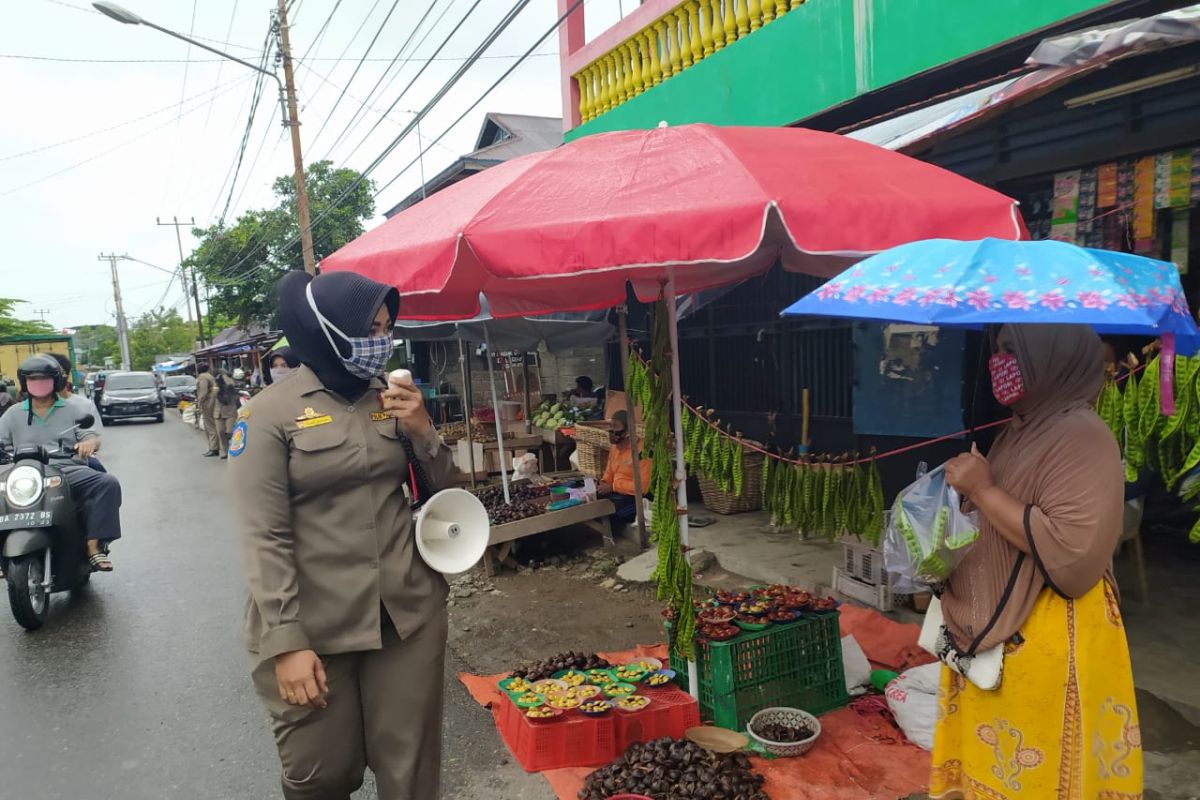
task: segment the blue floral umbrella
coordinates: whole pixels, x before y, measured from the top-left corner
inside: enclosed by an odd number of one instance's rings
[[[1162,338],[1164,358],[1173,358],[1176,351],[1190,355],[1200,349],[1200,332],[1189,310],[1176,267],[1171,263],[1118,252],[1084,248],[1058,241],[1010,241],[987,239],[978,241],[926,240],[898,246],[861,261],[781,312],[785,315],[829,316],[966,328],[1005,323],[1088,324],[1099,333],[1155,336]]]

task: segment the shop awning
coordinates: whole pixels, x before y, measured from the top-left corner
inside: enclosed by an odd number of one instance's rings
[[[1200,4],[1145,18],[1077,32],[1045,40],[1034,50],[1027,62],[1030,71],[1016,76],[1002,77],[985,86],[967,90],[955,96],[879,122],[843,132],[849,137],[908,154],[927,148],[939,140],[1037,99],[1067,84],[1104,67],[1119,58],[1141,55],[1156,50],[1200,41]]]

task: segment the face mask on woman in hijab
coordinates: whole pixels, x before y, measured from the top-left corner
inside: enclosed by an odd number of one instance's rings
[[[306,299],[330,345],[339,356],[346,370],[358,378],[368,379],[382,375],[394,349],[394,341],[390,330],[382,335],[359,337],[348,336],[340,330],[322,314],[315,301],[310,283],[306,288]],[[348,356],[341,355],[341,351],[331,335],[335,334],[350,346],[350,352]]]
[[[295,373],[300,363],[289,346],[283,346],[272,352],[269,358],[268,365],[265,375],[265,383],[272,384],[281,381]]]

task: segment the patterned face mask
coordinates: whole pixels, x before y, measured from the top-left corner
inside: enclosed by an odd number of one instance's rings
[[[312,292],[310,283],[306,288],[307,301],[328,341],[343,363],[348,372],[359,378],[366,380],[383,375],[394,348],[391,332],[374,337],[351,337],[344,334],[320,312],[316,305]],[[350,345],[351,351],[349,357],[341,356],[341,352],[331,335],[331,331]]]
[[[1001,405],[1010,406],[1022,399],[1025,394],[1025,387],[1016,355],[1008,353],[996,353],[989,359],[989,369],[991,376],[993,393],[996,399]]]

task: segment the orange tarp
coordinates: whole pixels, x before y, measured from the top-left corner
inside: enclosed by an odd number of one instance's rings
[[[772,800],[877,800],[903,797],[928,790],[929,753],[907,742],[897,728],[879,713],[861,713],[848,707],[821,716],[822,734],[816,746],[803,757],[771,760],[752,757],[753,768],[766,778],[764,789]],[[875,665],[897,670],[933,660],[916,646],[917,626],[892,622],[874,611],[844,605],[841,611],[842,635],[853,634],[869,658]],[[560,800],[575,800],[591,768],[569,768],[542,772]],[[480,676],[463,673],[459,677],[478,704],[488,708],[504,698],[496,683],[505,675]],[[666,646],[662,645],[639,645],[633,650],[600,654],[612,663],[624,663],[646,655],[666,661]]]

